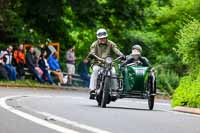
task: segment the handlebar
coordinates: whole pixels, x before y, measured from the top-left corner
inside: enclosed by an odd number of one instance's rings
[[[105,59],[101,58],[94,54],[89,54],[88,57],[92,56],[96,58],[98,61],[105,62]],[[112,61],[114,62],[124,58],[124,56],[120,56],[115,59]]]

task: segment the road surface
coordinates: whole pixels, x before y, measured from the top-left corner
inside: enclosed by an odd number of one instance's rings
[[[156,100],[153,111],[148,111],[147,100],[131,99],[121,99],[108,105],[107,108],[98,108],[96,101],[88,100],[88,95],[86,92],[62,90],[32,89],[26,88],[22,89],[12,88],[0,88],[0,113],[1,117],[0,122],[0,133],[58,133],[62,132],[67,133],[200,133],[200,116],[182,113],[174,112],[170,106],[169,101],[163,100]]]

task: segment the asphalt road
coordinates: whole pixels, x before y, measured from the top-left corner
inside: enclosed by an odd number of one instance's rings
[[[58,133],[62,132],[69,133],[200,133],[200,116],[182,113],[174,112],[170,106],[169,101],[163,100],[156,100],[155,106],[153,111],[148,111],[147,100],[129,99],[121,99],[108,105],[107,108],[98,108],[96,101],[88,100],[88,93],[78,91],[56,90],[48,90],[26,89],[0,88],[0,133]]]

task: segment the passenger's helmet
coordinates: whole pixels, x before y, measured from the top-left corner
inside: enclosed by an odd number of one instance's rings
[[[106,30],[102,28],[100,29],[98,29],[96,33],[98,39],[101,38],[106,38],[108,35]]]
[[[140,51],[141,53],[142,51],[142,47],[139,45],[135,45],[131,48],[134,49],[136,49]]]

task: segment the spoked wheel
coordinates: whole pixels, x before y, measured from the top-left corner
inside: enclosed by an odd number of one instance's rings
[[[101,91],[99,95],[97,95],[96,99],[99,107],[100,105],[101,107],[102,96],[101,92],[102,93]]]
[[[96,99],[98,106],[101,106],[102,94],[102,89],[103,83],[101,81],[101,76],[103,75],[98,75],[97,81],[97,85],[96,89],[97,87],[96,95]]]
[[[148,85],[148,102],[149,110],[153,110],[155,98],[156,92],[156,82],[155,77],[153,74],[150,78],[149,76]]]
[[[104,87],[102,93],[101,106],[103,108],[105,108],[107,103],[109,103],[109,91],[111,83],[111,81],[109,77],[105,77]]]
[[[154,102],[155,96],[149,96],[148,98],[148,102],[149,110],[153,110],[154,104]]]

